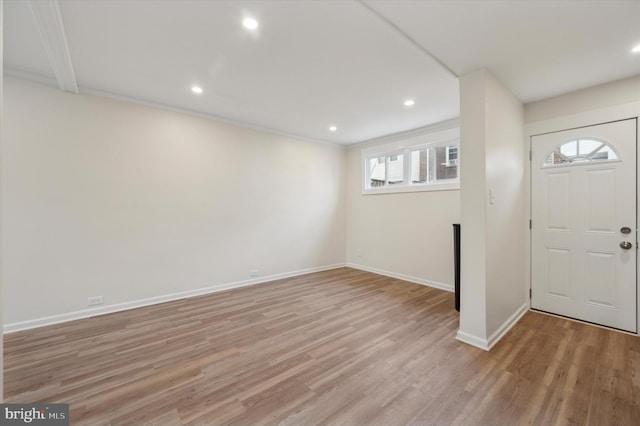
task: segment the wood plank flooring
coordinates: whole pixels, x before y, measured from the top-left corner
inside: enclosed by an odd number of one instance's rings
[[[70,402],[71,424],[102,425],[148,424],[165,425],[231,424],[246,425],[273,424],[296,425],[329,424],[369,425],[442,424],[479,425],[554,424],[631,425],[640,423],[640,338],[529,311],[520,322],[488,353],[454,340],[458,322],[451,293],[347,268],[324,272],[16,333],[5,336],[5,397],[7,402]]]

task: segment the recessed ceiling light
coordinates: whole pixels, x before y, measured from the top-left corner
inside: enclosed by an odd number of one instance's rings
[[[253,30],[257,28],[258,28],[259,25],[256,19],[252,18],[245,18],[242,22],[243,26],[248,29]]]
[[[636,53],[640,53],[640,44],[636,45],[636,46],[632,48],[631,52]]]
[[[337,131],[337,127],[335,126],[330,126],[329,129],[329,131],[333,132]]]
[[[407,99],[406,101],[405,99],[404,105],[408,107],[413,106],[415,103],[416,102],[412,99]]]
[[[199,94],[203,93],[203,89],[201,87],[197,86],[192,86],[191,89],[193,93]]]

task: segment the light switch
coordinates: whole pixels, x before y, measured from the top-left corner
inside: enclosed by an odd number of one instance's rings
[[[494,203],[495,205],[495,190],[492,188],[490,188],[489,191],[489,203],[493,205]]]

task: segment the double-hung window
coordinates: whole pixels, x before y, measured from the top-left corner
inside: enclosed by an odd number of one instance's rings
[[[363,193],[368,194],[396,192],[405,192],[459,189],[459,131],[457,127],[437,132],[424,134],[384,144],[363,148],[362,153],[364,170],[363,183]]]

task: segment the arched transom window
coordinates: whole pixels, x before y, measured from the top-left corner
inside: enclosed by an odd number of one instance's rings
[[[543,167],[548,167],[580,163],[600,161],[607,161],[618,160],[619,158],[615,151],[610,145],[603,141],[593,138],[583,138],[579,139],[573,140],[564,143],[554,149],[545,159]]]

